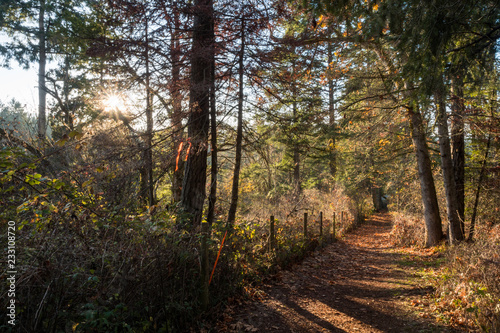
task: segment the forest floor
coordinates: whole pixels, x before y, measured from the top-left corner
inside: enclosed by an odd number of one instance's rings
[[[438,268],[443,262],[442,254],[433,250],[416,250],[395,247],[390,240],[391,218],[390,214],[382,213],[373,216],[359,227],[340,240],[323,248],[290,269],[281,271],[274,279],[253,291],[253,299],[244,301],[236,300],[230,305],[216,328],[216,332],[431,332],[465,332],[465,329],[450,327],[432,313],[429,309],[434,289],[428,277],[428,272]]]

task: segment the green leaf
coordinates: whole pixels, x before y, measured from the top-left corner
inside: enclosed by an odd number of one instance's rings
[[[53,185],[54,189],[58,190],[61,189],[61,188],[64,184],[64,182],[60,180],[54,180],[54,184]]]
[[[64,146],[67,141],[67,139],[61,139],[57,141],[56,140],[55,144],[60,147]]]
[[[79,140],[83,137],[83,133],[76,130],[73,131],[68,134],[70,138],[76,138],[74,139]]]

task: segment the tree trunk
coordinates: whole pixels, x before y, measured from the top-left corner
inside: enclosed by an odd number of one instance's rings
[[[375,211],[378,212],[382,211],[383,210],[382,197],[382,190],[380,187],[376,186],[372,186],[372,199]]]
[[[146,163],[140,163],[142,164],[139,169],[140,179],[139,197],[141,205],[147,205],[148,181],[148,174],[146,166]],[[141,150],[141,158],[144,160],[148,159],[147,158],[147,152],[145,148],[147,146],[141,142],[142,143],[138,146]]]
[[[245,41],[245,24],[244,19],[242,19],[241,28],[241,46],[239,58],[239,86],[238,109],[237,129],[236,144],[235,163],[233,177],[231,201],[227,221],[227,225],[230,226],[234,225],[238,201],[240,165],[241,165],[243,131],[242,130],[243,102],[244,97],[243,93],[244,75],[244,63]]]
[[[293,138],[293,190],[295,196],[299,196],[302,190],[301,186],[300,169],[300,149],[298,141],[298,137],[296,133],[292,132],[291,134]],[[293,114],[292,118],[292,123],[295,124],[297,123],[297,103],[296,99],[297,97],[295,83],[293,89],[293,101],[292,110]]]
[[[452,78],[451,83],[452,90],[451,109],[452,113],[451,124],[452,148],[452,155],[454,175],[456,188],[457,206],[458,214],[461,224],[462,232],[466,229],[464,223],[465,219],[465,144],[464,121],[464,112],[463,79],[461,73],[455,73]]]
[[[301,188],[300,167],[300,154],[298,144],[294,143],[293,160],[294,165],[293,172],[293,178],[294,190],[294,194],[298,196],[301,192],[302,188]]]
[[[329,73],[328,78],[328,95],[329,99],[328,102],[329,124],[331,133],[332,133],[329,144],[330,156],[329,166],[330,168],[330,174],[334,182],[335,180],[337,170],[336,157],[336,127],[335,116],[334,93],[334,84],[331,73]],[[328,66],[329,70],[333,60],[333,55],[332,46],[330,43],[328,46]]]
[[[213,20],[213,0],[196,0],[193,7],[194,19],[192,49],[191,59],[190,110],[188,124],[188,134],[190,142],[189,155],[186,163],[183,182],[181,204],[185,211],[191,215],[193,226],[199,226],[201,222],[206,192],[205,188],[206,184],[207,154],[210,106],[209,99],[211,83],[211,69],[213,54],[214,31]]]
[[[211,169],[209,201],[209,204],[207,216],[207,221],[210,227],[215,220],[215,208],[217,196],[217,188],[218,166],[218,157],[217,134],[216,106],[215,85],[215,58],[212,59],[211,74],[212,78],[210,96],[210,120],[211,142]]]
[[[408,111],[411,121],[413,143],[417,159],[418,169],[418,173],[420,181],[426,231],[426,246],[428,247],[437,245],[443,236],[441,219],[439,213],[438,203],[435,186],[432,173],[431,161],[429,155],[421,113],[412,107],[408,107]]]
[[[170,87],[170,92],[172,100],[172,117],[173,139],[173,152],[178,155],[182,153],[178,151],[183,140],[183,131],[184,131],[182,123],[183,118],[182,107],[182,98],[180,82],[180,49],[179,34],[180,26],[179,13],[177,8],[174,8],[174,31],[172,32],[172,36],[170,48],[170,54],[172,61],[172,79]],[[179,155],[179,158],[173,159],[179,161],[173,165],[173,172],[172,185],[171,189],[172,193],[173,201],[177,202],[181,201],[183,177],[184,175],[184,161]]]
[[[146,18],[145,35],[145,45],[146,79],[146,130],[145,141],[146,145],[145,158],[145,166],[147,178],[147,194],[149,206],[153,206],[155,203],[154,191],[153,168],[152,143],[153,131],[153,120],[152,97],[150,86],[149,52],[148,22]]]
[[[65,115],[65,123],[69,131],[71,132],[74,130],[73,117],[74,107],[70,103],[69,97],[70,89],[70,79],[69,75],[70,67],[70,58],[68,54],[65,57],[64,73],[63,94],[64,101],[64,105],[60,105]]]
[[[446,111],[446,106],[444,96],[444,85],[440,84],[436,91],[435,97],[437,105],[437,121],[439,137],[439,143],[443,178],[447,202],[447,213],[449,225],[449,235],[450,243],[455,243],[464,239],[464,237],[458,212],[457,195],[456,191],[453,164],[451,156],[450,139],[448,129],[448,121]]]
[[[44,140],[46,136],[46,84],[45,80],[46,56],[46,46],[45,41],[46,37],[45,30],[45,23],[44,19],[45,13],[45,0],[40,0],[39,22],[39,60],[38,83],[39,102],[38,115],[38,136],[40,140]]]
[[[299,139],[297,131],[292,130],[290,134],[292,138],[293,168],[293,195],[297,197],[301,194],[302,189],[301,185],[300,168],[300,152]],[[291,87],[292,93],[292,126],[296,127],[298,120],[297,89],[296,76],[296,62],[294,59],[292,62],[292,77]],[[293,48],[293,52],[295,52],[295,48]]]

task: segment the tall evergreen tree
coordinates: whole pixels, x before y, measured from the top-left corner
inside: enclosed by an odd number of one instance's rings
[[[37,1],[3,1],[0,7],[0,29],[8,34],[10,38],[0,49],[0,53],[8,62],[13,59],[26,68],[33,63],[38,63],[38,136],[40,140],[45,139],[47,126],[47,98],[46,69],[47,63],[57,55],[63,55],[69,52],[83,52],[83,48],[78,48],[89,36],[95,32],[96,28],[92,21],[88,21],[85,12],[89,10],[86,2],[69,0],[39,0]]]
[[[181,203],[185,211],[192,215],[192,223],[195,227],[201,223],[204,203],[206,195],[205,191],[206,181],[207,158],[210,106],[210,90],[212,86],[211,82],[213,78],[211,74],[212,60],[214,56],[214,12],[212,0],[196,0],[193,8],[194,20],[191,55],[191,72],[188,128],[189,152],[186,164],[182,190]]]

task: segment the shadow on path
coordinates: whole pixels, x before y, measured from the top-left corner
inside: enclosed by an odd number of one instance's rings
[[[428,294],[433,291],[431,286],[419,285],[423,282],[417,278],[408,267],[402,267],[396,263],[405,261],[405,256],[394,251],[389,241],[391,226],[390,215],[381,213],[374,216],[344,239],[328,246],[289,271],[282,271],[279,280],[263,288],[266,296],[262,300],[245,306],[234,317],[236,322],[233,326],[233,332],[457,332],[457,331],[411,315],[404,303],[409,297]]]

